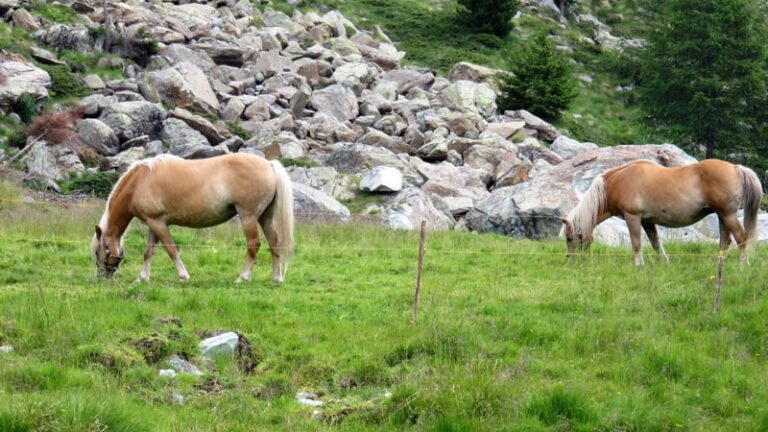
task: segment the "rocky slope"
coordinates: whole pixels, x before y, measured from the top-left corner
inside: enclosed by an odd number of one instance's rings
[[[76,1],[69,5],[79,14],[76,24],[51,24],[29,13],[25,2],[2,0],[0,12],[14,26],[25,27],[45,50],[37,50],[31,59],[5,54],[0,62],[0,110],[7,112],[23,94],[31,94],[41,104],[48,96],[52,78],[34,62],[57,62],[56,54],[68,50],[94,55],[104,50],[106,29],[113,33],[111,52],[124,57],[125,78],[105,81],[97,75],[85,76],[83,81],[94,93],[78,102],[84,114],[74,125],[76,134],[64,143],[36,142],[23,159],[28,176],[52,187],[73,172],[98,169],[123,171],[135,161],[167,152],[185,158],[203,158],[234,152],[246,152],[286,161],[296,186],[297,215],[309,219],[348,221],[352,215],[341,202],[376,193],[378,200],[362,211],[395,228],[415,228],[425,219],[431,229],[467,229],[519,237],[542,238],[558,235],[561,216],[571,209],[596,175],[608,168],[638,158],[653,159],[665,165],[689,164],[693,159],[672,145],[602,148],[568,138],[551,125],[525,111],[497,112],[492,69],[459,62],[445,78],[427,69],[400,66],[404,55],[382,31],[364,32],[338,12],[285,14],[268,9],[263,13],[248,0],[220,0],[204,2],[129,2]],[[88,147],[98,154],[99,168],[86,168],[71,141]],[[621,226],[603,233],[603,238],[617,243]],[[606,33],[595,33],[607,41]]]

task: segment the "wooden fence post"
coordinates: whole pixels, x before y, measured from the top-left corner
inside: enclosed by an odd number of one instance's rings
[[[718,257],[717,269],[716,280],[716,290],[715,303],[713,313],[718,314],[720,310],[721,287],[722,285],[725,254],[723,251],[720,251]]]
[[[422,277],[423,259],[425,245],[426,219],[421,221],[419,252],[417,264],[417,273],[416,286],[413,307],[413,314],[412,319],[413,323],[416,323],[418,316],[418,310],[420,295]]]

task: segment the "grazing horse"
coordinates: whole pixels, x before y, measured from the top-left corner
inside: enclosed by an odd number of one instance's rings
[[[595,227],[610,217],[615,216],[623,218],[627,224],[637,267],[644,264],[641,249],[641,229],[645,231],[654,249],[669,263],[669,259],[660,242],[656,226],[681,227],[691,225],[711,213],[718,214],[720,234],[720,251],[727,251],[733,235],[740,249],[742,264],[748,264],[747,246],[756,236],[756,221],[762,195],[762,187],[758,177],[751,169],[719,160],[711,159],[680,167],[663,167],[652,161],[637,160],[609,170],[596,178],[579,203],[563,221],[564,225],[563,232],[567,242],[567,255],[570,262],[577,250],[587,250],[592,240],[592,233]],[[741,204],[744,208],[744,227],[738,220],[737,213]]]
[[[109,277],[115,274],[124,256],[122,238],[131,220],[136,217],[149,227],[149,236],[144,255],[144,265],[139,277],[140,282],[150,278],[150,268],[156,242],[161,241],[175,265],[180,279],[184,281],[189,279],[189,275],[179,256],[168,225],[202,228],[221,224],[238,214],[247,243],[247,258],[236,282],[248,281],[260,244],[258,228],[260,224],[270,246],[273,263],[273,280],[281,283],[293,252],[294,240],[293,194],[290,179],[279,161],[268,161],[258,156],[246,154],[232,154],[200,160],[186,160],[173,156],[164,155],[134,163],[120,178],[109,195],[104,213],[95,229],[92,247],[99,275]]]

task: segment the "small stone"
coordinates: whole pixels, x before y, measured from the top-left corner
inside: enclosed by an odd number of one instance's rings
[[[395,168],[387,166],[376,166],[370,173],[363,177],[360,183],[360,189],[364,191],[377,192],[398,192],[402,190],[403,186],[403,176],[401,172]]]
[[[213,337],[202,340],[199,344],[199,348],[202,354],[209,357],[213,357],[219,355],[230,355],[234,354],[239,341],[239,335],[235,332],[228,332]]]
[[[10,353],[14,351],[14,347],[10,345],[1,345],[0,348],[0,353],[4,353],[5,354]]]
[[[174,378],[176,377],[176,371],[172,369],[162,369],[158,372],[161,377]]]

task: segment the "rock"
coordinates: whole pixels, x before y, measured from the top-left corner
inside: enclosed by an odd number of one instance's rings
[[[498,90],[497,75],[502,71],[495,69],[493,69],[467,62],[459,62],[452,67],[448,75],[448,79],[452,82],[461,81],[470,81],[478,83],[484,83],[488,85],[494,90]]]
[[[144,147],[133,147],[119,153],[113,157],[109,157],[102,159],[100,167],[103,171],[114,170],[120,172],[124,172],[134,163],[143,159],[147,156],[146,151]]]
[[[81,24],[76,25],[60,24],[54,24],[49,27],[34,32],[32,36],[38,41],[49,48],[57,52],[65,50],[70,50],[85,54],[93,54],[95,41],[89,29],[85,26]]]
[[[507,122],[489,123],[485,129],[484,133],[494,133],[502,138],[507,139],[525,127],[525,121],[509,121]]]
[[[101,90],[107,87],[102,79],[98,75],[90,74],[85,76],[83,80],[86,86],[93,90]]]
[[[442,137],[436,137],[436,138],[420,147],[415,153],[422,159],[426,161],[439,161],[447,159],[447,153],[449,149],[447,140]]]
[[[245,118],[250,120],[257,121],[264,121],[269,120],[271,116],[270,111],[270,106],[268,102],[261,98],[256,98],[245,110],[243,114]]]
[[[211,358],[222,356],[232,356],[236,354],[240,336],[235,332],[226,332],[200,341],[198,347],[202,355]]]
[[[66,62],[61,60],[57,59],[55,54],[45,49],[35,46],[31,46],[30,51],[31,57],[41,63],[51,65],[68,66]]]
[[[171,44],[160,50],[161,55],[169,60],[170,65],[186,62],[191,63],[207,74],[216,79],[222,79],[223,77],[217,65],[209,55],[204,51],[193,49],[186,45],[179,43]],[[153,69],[163,69],[169,65],[166,64],[153,67]],[[154,64],[149,65],[154,66]]]
[[[12,13],[11,17],[14,27],[21,28],[29,32],[33,32],[39,29],[40,26],[37,19],[25,9],[17,9]]]
[[[450,229],[453,225],[453,220],[448,216],[436,208],[425,192],[420,189],[413,187],[408,187],[387,201],[381,220],[384,225],[394,229],[419,229],[422,220],[427,221],[427,229],[437,231]]]
[[[395,114],[390,114],[382,117],[374,123],[373,127],[381,131],[390,136],[398,136],[403,134],[406,129],[408,125],[399,115]]]
[[[210,144],[219,144],[232,136],[228,131],[222,131],[209,121],[203,117],[192,113],[182,108],[177,107],[168,113],[172,117],[177,118],[183,121],[192,128],[201,133],[208,140]]]
[[[318,399],[317,395],[313,393],[307,392],[298,392],[295,396],[296,401],[300,404],[305,406],[316,407],[323,406],[324,402]]]
[[[486,84],[482,83],[480,84],[465,80],[461,80],[453,83],[440,92],[440,99],[447,107],[461,111],[476,111],[486,117],[494,115],[496,111],[496,93]]]
[[[103,109],[112,104],[118,102],[116,97],[111,96],[109,97],[99,94],[93,94],[83,98],[78,102],[78,106],[83,108],[85,116],[97,116],[101,113]]]
[[[514,166],[518,165],[521,161],[517,156],[516,152],[508,150],[504,148],[492,147],[484,145],[474,145],[465,151],[463,155],[463,164],[490,174],[489,182],[495,183],[503,176]]]
[[[196,366],[187,360],[180,357],[176,354],[174,354],[166,360],[167,364],[174,370],[179,373],[183,373],[195,376],[199,376],[203,375],[202,371]]]
[[[156,136],[162,127],[162,123],[166,116],[165,110],[160,105],[141,101],[134,101],[130,102],[125,102],[113,103],[107,106],[103,109],[99,119],[111,127],[117,136],[122,141],[126,141],[143,135]]]
[[[582,152],[589,150],[598,148],[597,144],[589,143],[581,143],[575,140],[562,135],[554,140],[549,149],[564,159],[570,158]]]
[[[297,90],[291,98],[290,97],[289,107],[294,118],[295,119],[299,119],[303,117],[304,110],[311,99],[311,95],[307,92],[302,90]]]
[[[207,43],[197,43],[189,45],[192,49],[204,52],[218,65],[226,65],[236,67],[242,67],[244,62],[244,50],[235,44],[219,40],[215,40]]]
[[[293,183],[294,203],[294,211],[297,218],[314,221],[341,222],[346,222],[350,220],[351,214],[348,209],[331,196],[323,192],[306,185],[299,183]]]
[[[0,76],[5,77],[5,83],[0,86],[0,110],[4,113],[8,111],[19,98],[22,94],[31,94],[39,104],[48,98],[48,91],[52,84],[51,78],[47,72],[29,63],[13,60],[5,60],[0,60]]]
[[[544,141],[551,142],[555,140],[560,134],[555,127],[536,116],[525,110],[519,110],[515,111],[509,111],[505,112],[505,115],[514,119],[519,119],[525,122],[527,128],[533,129],[538,132],[538,137]]]
[[[642,145],[620,146],[588,150],[551,168],[548,172],[535,176],[529,181],[514,186],[495,189],[487,198],[476,204],[475,209],[470,211],[466,217],[468,227],[473,231],[498,233],[514,237],[541,238],[558,236],[562,225],[560,218],[566,215],[578,202],[579,196],[587,190],[594,178],[609,169],[637,159],[649,159],[666,166],[680,166],[695,162],[694,158],[690,157],[677,147],[668,145]]]
[[[399,137],[391,137],[383,132],[375,129],[371,129],[366,134],[359,138],[358,142],[364,144],[376,147],[382,147],[390,150],[395,153],[410,153],[415,150],[406,143],[405,140]]]
[[[306,144],[298,139],[292,134],[281,134],[280,136],[274,137],[269,145],[263,149],[267,159],[278,159],[282,158],[291,159],[302,159],[304,156],[307,150]]]
[[[274,50],[259,51],[256,62],[252,69],[255,74],[260,74],[265,77],[270,77],[291,68],[292,64],[290,59],[281,55],[278,49],[272,49]]]
[[[349,89],[337,84],[313,92],[311,99],[312,106],[320,113],[332,116],[339,121],[344,121],[353,120],[359,113],[357,101],[354,93]]]
[[[388,72],[383,75],[381,79],[396,82],[398,86],[398,93],[403,95],[415,88],[420,88],[424,90],[428,90],[435,80],[435,76],[432,72],[425,70],[405,68],[406,69],[396,69]]]
[[[472,199],[467,197],[443,197],[442,199],[446,204],[451,215],[455,217],[463,215],[469,212],[474,207],[474,203]]]
[[[60,191],[56,181],[66,178],[57,165],[55,156],[48,145],[44,142],[36,142],[22,159],[26,166],[26,179],[38,181],[45,186],[57,191]]]
[[[234,122],[240,119],[246,107],[244,103],[238,98],[232,97],[234,98],[230,98],[226,105],[222,114],[222,118],[226,121]]]
[[[169,150],[171,154],[187,159],[198,159],[212,157],[224,154],[229,150],[221,147],[212,147],[204,135],[189,126],[183,121],[176,118],[169,118],[163,122],[163,128],[160,133],[160,138],[169,146]]]
[[[0,345],[0,354],[8,354],[13,352],[14,351],[14,347],[6,344],[7,345]]]
[[[367,87],[373,80],[379,71],[365,63],[347,63],[337,68],[331,77],[336,83],[352,89],[357,88],[361,89]]]
[[[400,158],[388,149],[360,144],[355,144],[351,146],[343,146],[335,150],[333,154],[328,159],[327,163],[343,173],[356,174],[362,175],[377,166],[382,165],[389,166],[398,169],[403,175],[406,182],[417,186],[423,184],[424,180],[410,165],[408,161]]]
[[[373,168],[370,172],[361,179],[360,184],[360,189],[364,191],[373,192],[400,192],[403,188],[403,175],[395,168],[387,166],[378,166]]]
[[[174,104],[179,107],[192,110],[205,112],[216,116],[220,108],[219,103],[209,83],[205,74],[200,68],[189,62],[180,62],[170,68],[147,73],[147,80],[151,87],[165,100]]]
[[[435,194],[441,197],[467,197],[475,201],[483,199],[489,195],[485,185],[483,172],[467,166],[454,166],[448,162],[444,162],[437,164],[431,164],[417,160],[413,163],[416,169],[427,180],[422,186],[422,190]]]
[[[349,200],[354,199],[356,187],[354,178],[350,175],[338,173],[334,168],[325,166],[319,167],[300,167],[294,166],[287,169],[290,177],[293,182],[300,183],[321,191],[333,197],[338,200]]]
[[[176,371],[172,369],[160,369],[158,374],[162,377],[171,378],[175,378],[176,376]]]
[[[119,152],[120,144],[118,137],[109,125],[97,119],[82,119],[76,125],[76,131],[82,142],[97,151],[100,155],[113,156]]]

